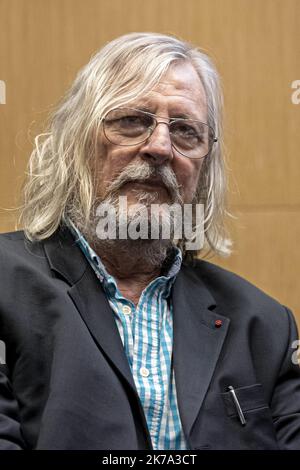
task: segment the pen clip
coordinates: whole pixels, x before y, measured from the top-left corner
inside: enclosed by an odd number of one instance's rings
[[[228,389],[230,393],[238,415],[242,426],[245,426],[246,424],[246,420],[239,402],[234,389],[233,386],[228,386]]]

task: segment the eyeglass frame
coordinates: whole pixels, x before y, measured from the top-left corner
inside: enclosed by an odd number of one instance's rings
[[[197,158],[195,157],[189,157],[178,150],[174,145],[171,138],[171,146],[181,155],[192,160],[200,160],[206,158],[210,153],[213,147],[214,143],[218,142],[218,138],[215,135],[213,128],[208,124],[204,122],[200,121],[196,119],[186,118],[170,118],[162,116],[158,116],[155,114],[140,109],[127,107],[122,107],[118,108],[114,108],[108,111],[102,120],[102,125],[104,134],[107,140],[114,145],[125,147],[131,147],[136,146],[145,142],[150,138],[155,130],[159,124],[166,124],[169,128],[172,123],[178,121],[192,121],[197,122],[203,124],[208,127],[211,132],[213,137],[212,140],[211,145],[207,154],[202,157]],[[155,125],[152,130],[149,128],[151,131],[147,138],[138,143],[132,144],[117,144],[111,141],[107,136],[105,129],[105,124],[106,116],[113,111],[122,110],[122,109],[126,110],[127,109],[132,111],[136,111],[150,116],[153,118]],[[169,119],[169,122],[159,121],[156,118]]]

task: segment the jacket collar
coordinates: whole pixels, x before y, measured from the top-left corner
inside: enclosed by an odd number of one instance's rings
[[[84,256],[80,249],[76,246],[76,242],[70,231],[66,225],[63,226],[49,238],[44,241],[44,248],[51,270],[61,276],[72,286],[82,277],[88,266],[88,265]]]

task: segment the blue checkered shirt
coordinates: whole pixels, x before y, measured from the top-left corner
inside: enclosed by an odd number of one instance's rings
[[[154,450],[187,450],[187,446],[182,427],[178,409],[174,370],[172,364],[173,327],[172,308],[170,296],[171,288],[180,269],[182,260],[181,250],[175,248],[173,262],[167,273],[155,279],[143,290],[137,306],[122,296],[113,277],[109,275],[99,257],[93,250],[80,232],[70,221],[70,228],[79,246],[89,262],[102,285],[111,308],[115,315],[115,319],[143,408]]]

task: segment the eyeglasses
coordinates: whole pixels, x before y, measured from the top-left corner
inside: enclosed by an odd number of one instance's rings
[[[154,131],[158,124],[166,124],[169,129],[170,137],[173,148],[179,152],[183,156],[193,159],[200,159],[206,157],[211,150],[213,145],[217,140],[211,127],[207,124],[197,120],[182,118],[170,118],[168,122],[156,120],[158,118],[169,119],[144,111],[131,108],[118,108],[110,111],[105,117],[103,121],[103,130],[106,137],[112,144],[122,146],[134,146],[147,141]]]

